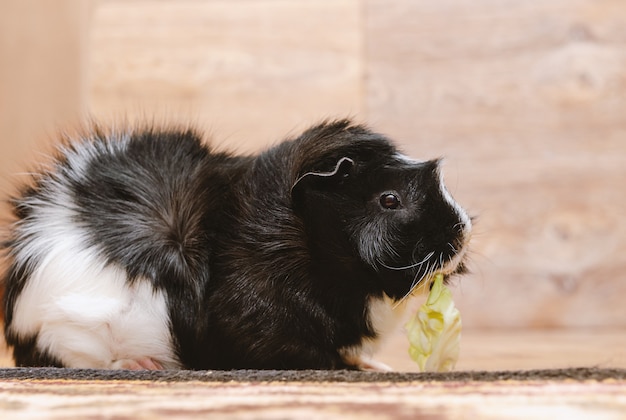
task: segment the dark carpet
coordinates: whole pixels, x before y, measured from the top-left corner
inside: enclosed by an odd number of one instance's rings
[[[333,371],[302,370],[298,371],[260,370],[206,371],[137,371],[49,368],[0,368],[0,379],[33,380],[57,380],[61,379],[82,380],[115,380],[138,381],[173,382],[200,381],[205,382],[345,382],[349,383],[366,382],[386,382],[391,383],[414,382],[446,382],[501,381],[506,380],[523,381],[552,380],[601,381],[609,379],[626,380],[626,369],[579,368],[544,370],[494,371],[464,371],[445,373],[372,372],[343,370]]]

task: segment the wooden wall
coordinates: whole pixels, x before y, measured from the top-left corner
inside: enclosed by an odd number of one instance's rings
[[[213,133],[215,143],[240,150],[257,150],[322,118],[350,115],[395,138],[410,155],[424,158],[444,156],[447,181],[454,195],[478,218],[473,241],[472,274],[460,281],[454,293],[466,327],[626,327],[626,220],[626,3],[622,0],[394,0],[119,0],[93,1],[71,0],[4,0],[0,6],[0,173],[5,191],[24,161],[31,159],[56,128],[71,126],[88,114],[103,120],[119,119],[193,122]]]
[[[30,161],[39,155],[37,146],[46,144],[46,138],[62,125],[78,120],[80,115],[87,106],[86,99],[88,65],[85,52],[89,47],[89,17],[92,4],[81,0],[66,0],[51,2],[39,0],[1,0],[0,5],[0,191],[5,194],[19,172],[23,172]]]

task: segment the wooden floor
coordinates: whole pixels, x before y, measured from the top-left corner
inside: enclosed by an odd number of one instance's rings
[[[58,419],[77,418],[232,419],[307,418],[340,419],[463,419],[467,418],[504,419],[621,419],[626,409],[626,383],[623,379],[597,380],[520,380],[429,382],[392,383],[387,381],[350,383],[346,382],[271,381],[267,382],[206,382],[196,381],[172,383],[149,380],[130,381],[118,380],[64,380],[0,380],[0,418],[45,418]],[[571,330],[465,331],[462,340],[462,356],[456,370],[517,370],[577,367],[609,367],[626,368],[626,335],[624,330]],[[415,366],[406,355],[407,342],[400,333],[388,343],[378,358],[400,371],[414,371]],[[0,357],[0,365],[10,365],[10,359]]]
[[[126,379],[0,379],[0,418],[7,419],[118,419],[225,419],[229,420],[286,419],[355,419],[398,420],[429,419],[433,420],[472,419],[581,419],[608,420],[623,419],[626,411],[626,380],[621,372],[615,372],[615,377],[588,379],[555,378],[519,379],[423,381],[419,380],[399,381],[389,380],[345,382],[326,381],[318,382],[273,380],[269,381],[189,381],[175,382]],[[334,372],[321,372],[330,376]]]
[[[515,370],[581,367],[626,368],[626,329],[595,329],[589,330],[469,330],[463,331],[461,357],[455,370]],[[399,334],[387,343],[376,358],[398,371],[416,371],[417,367],[407,355],[408,345],[404,336]],[[0,357],[0,367],[12,366],[12,362],[7,352],[1,352]]]
[[[589,330],[465,330],[461,342],[461,356],[455,370],[506,370],[584,367],[613,367],[626,368],[626,329],[599,329]],[[417,366],[406,356],[406,339],[399,334],[385,346],[378,359],[401,371],[415,371]]]

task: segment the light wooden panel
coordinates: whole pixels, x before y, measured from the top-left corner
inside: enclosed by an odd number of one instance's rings
[[[362,103],[361,21],[360,2],[356,0],[291,1],[285,0],[132,1],[112,0],[100,2],[96,11],[92,33],[90,98],[92,113],[100,118],[126,115],[130,120],[152,118],[158,121],[190,121],[213,130],[216,141],[227,141],[229,147],[248,151],[281,139],[287,133],[324,117],[360,115]]]
[[[366,26],[367,118],[383,131],[401,140],[410,154],[427,157],[446,155],[447,180],[455,196],[479,217],[475,228],[473,264],[474,274],[459,284],[457,296],[467,326],[520,327],[626,325],[626,306],[622,303],[626,292],[626,235],[624,182],[626,177],[626,3],[620,0],[478,1],[399,1],[367,0]]]
[[[6,194],[18,178],[16,173],[24,171],[35,160],[42,160],[40,154],[55,131],[69,124],[75,124],[80,117],[85,105],[85,69],[83,57],[86,46],[91,2],[79,0],[61,0],[53,2],[38,0],[1,0],[0,5],[0,193]]]

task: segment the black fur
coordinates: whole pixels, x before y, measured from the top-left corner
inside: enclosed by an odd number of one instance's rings
[[[100,152],[88,161],[80,177],[72,162],[60,157],[54,170],[41,178],[56,177],[70,183],[73,197],[80,211],[75,222],[89,232],[89,244],[102,252],[108,262],[125,268],[130,281],[148,277],[155,287],[166,292],[177,356],[185,367],[195,369],[262,368],[342,368],[349,367],[340,350],[360,345],[364,338],[377,338],[368,315],[368,299],[386,294],[397,300],[405,296],[418,278],[452,260],[464,245],[464,226],[457,211],[441,195],[436,161],[414,164],[398,158],[396,149],[385,137],[345,120],[314,126],[296,139],[283,142],[255,157],[213,152],[194,132],[182,130],[140,130],[133,132],[124,147],[108,147],[115,140],[99,131],[89,139]],[[28,268],[13,262],[6,277],[5,317],[8,342],[13,345],[19,365],[59,364],[53,354],[35,354],[34,337],[20,338],[10,330],[15,301],[28,278]],[[30,217],[22,204],[26,197],[41,196],[46,184],[38,182],[15,203],[18,220]],[[389,192],[401,198],[397,209],[381,208],[380,197]],[[428,264],[417,265],[432,251]],[[402,271],[397,267],[415,265]],[[14,242],[7,242],[10,253]]]

